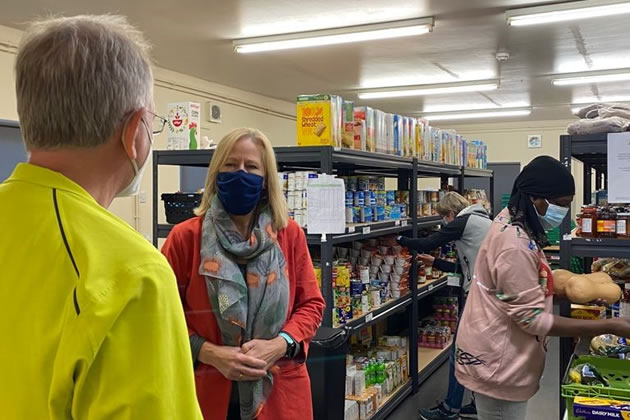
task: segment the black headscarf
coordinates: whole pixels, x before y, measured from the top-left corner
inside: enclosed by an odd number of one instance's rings
[[[549,156],[539,156],[526,165],[515,181],[508,207],[512,219],[512,223],[524,229],[529,236],[533,240],[542,248],[546,247],[549,243],[545,231],[540,222],[530,197],[538,198],[553,199],[575,194],[575,182],[570,170],[557,160]]]

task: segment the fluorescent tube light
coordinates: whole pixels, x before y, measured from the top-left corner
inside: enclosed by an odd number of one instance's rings
[[[435,95],[468,92],[477,92],[495,90],[499,87],[499,81],[478,81],[474,83],[445,84],[427,85],[423,85],[412,87],[391,88],[386,90],[380,89],[358,92],[359,99],[373,99],[403,97]]]
[[[234,41],[234,48],[236,53],[250,53],[331,45],[412,36],[421,35],[431,32],[433,28],[433,17],[428,18],[412,19],[392,22],[355,26],[325,30],[313,31],[281,35],[243,39]]]
[[[472,112],[458,112],[439,114],[423,114],[422,117],[429,121],[442,121],[455,120],[472,119],[495,118],[506,117],[527,116],[531,114],[531,109],[505,109],[501,110],[491,110]]]
[[[551,82],[556,86],[564,86],[585,84],[598,83],[615,82],[622,81],[626,81],[630,80],[630,71],[625,73],[599,74],[595,75],[587,76],[589,75],[582,76],[563,78],[555,79]]]
[[[582,1],[575,1],[551,5],[511,10],[506,12],[508,24],[512,26],[521,26],[560,22],[600,17],[611,16],[630,13],[630,2],[617,0],[586,0]]]

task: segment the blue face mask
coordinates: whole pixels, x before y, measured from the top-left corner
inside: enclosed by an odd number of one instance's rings
[[[541,216],[538,212],[535,206],[534,207],[537,215],[541,224],[545,230],[551,230],[555,228],[559,227],[565,218],[570,208],[560,206],[550,203],[546,200],[548,207],[545,215]]]
[[[235,215],[245,215],[250,213],[256,206],[260,200],[263,189],[264,178],[258,175],[248,173],[242,170],[234,172],[222,172],[218,174],[217,183],[218,197],[223,205],[224,209],[230,214]]]

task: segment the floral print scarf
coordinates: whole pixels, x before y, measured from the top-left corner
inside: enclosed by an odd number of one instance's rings
[[[220,328],[224,346],[239,346],[253,339],[273,339],[278,335],[287,318],[289,299],[289,289],[288,272],[285,258],[277,240],[277,234],[272,227],[272,217],[268,206],[264,206],[258,215],[249,238],[244,238],[235,226],[230,216],[224,209],[219,199],[215,196],[205,216],[202,229],[201,262],[199,273],[205,276],[209,299]],[[240,402],[241,418],[245,420],[253,419],[257,417],[270,393],[273,385],[273,377],[269,372],[266,377],[253,381],[238,381]]]

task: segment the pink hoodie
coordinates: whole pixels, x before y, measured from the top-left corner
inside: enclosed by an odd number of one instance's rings
[[[520,227],[511,225],[509,212],[505,208],[493,222],[480,250],[476,261],[474,278],[458,330],[456,346],[456,376],[460,384],[472,391],[498,399],[512,401],[527,401],[537,392],[544,367],[547,343],[547,335],[553,324],[552,306],[553,292],[551,272],[544,254]]]

